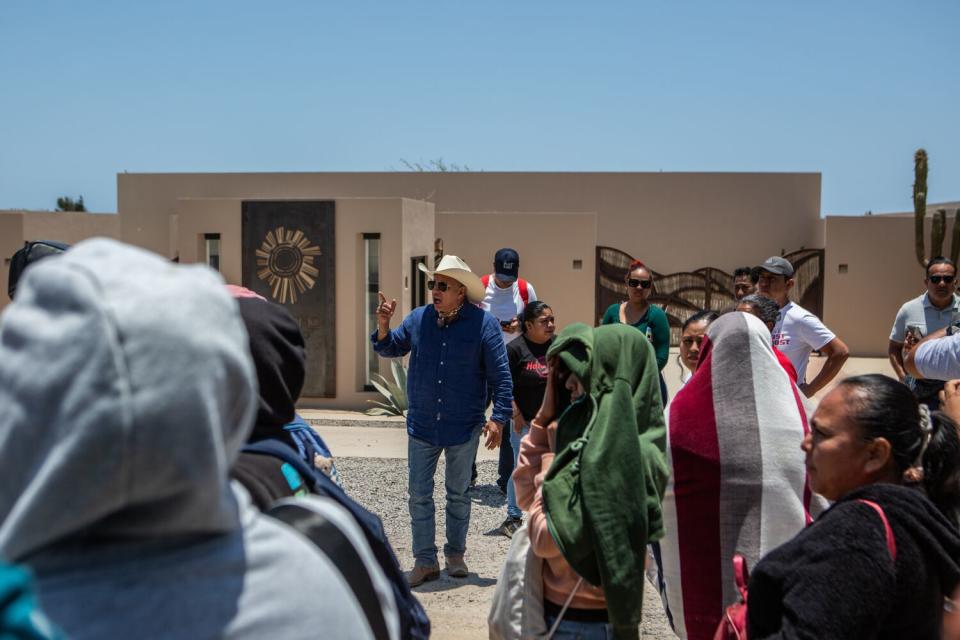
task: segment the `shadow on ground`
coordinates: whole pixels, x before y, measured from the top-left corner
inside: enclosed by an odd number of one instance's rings
[[[436,580],[424,583],[412,589],[413,593],[433,593],[447,591],[467,586],[488,587],[496,584],[496,578],[486,577],[482,577],[475,573],[470,572],[466,578],[452,578],[442,574],[440,578]]]
[[[487,507],[503,507],[505,510],[506,500],[505,494],[500,491],[499,487],[495,484],[478,484],[470,489],[470,496],[472,504]]]

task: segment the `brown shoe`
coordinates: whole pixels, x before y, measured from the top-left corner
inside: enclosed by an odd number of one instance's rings
[[[448,576],[458,578],[466,578],[468,575],[468,569],[462,555],[450,555],[446,556],[446,568]]]
[[[440,574],[440,568],[438,564],[429,566],[419,565],[415,565],[411,571],[407,575],[407,582],[410,587],[415,587],[426,582],[438,579]]]

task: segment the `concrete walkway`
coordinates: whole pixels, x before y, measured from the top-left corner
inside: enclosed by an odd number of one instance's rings
[[[326,442],[335,457],[386,458],[407,458],[408,435],[405,428],[383,427],[343,427],[324,425],[326,426],[314,426]],[[490,451],[484,448],[482,442],[478,452],[477,460],[498,460],[498,448]]]

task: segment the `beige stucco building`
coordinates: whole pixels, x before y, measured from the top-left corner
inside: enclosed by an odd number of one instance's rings
[[[597,315],[597,247],[611,247],[641,259],[662,275],[710,267],[726,271],[799,249],[826,249],[822,279],[824,321],[859,355],[884,355],[889,328],[899,304],[922,291],[922,273],[913,257],[912,218],[901,216],[820,217],[821,175],[809,173],[384,173],[119,174],[118,178],[118,215],[0,212],[0,254],[8,258],[25,240],[50,239],[72,242],[97,234],[115,237],[182,262],[213,262],[229,283],[266,287],[256,275],[265,273],[265,246],[244,226],[261,206],[287,206],[292,211],[320,202],[330,209],[331,238],[325,250],[332,271],[303,279],[314,283],[302,291],[297,303],[285,300],[295,314],[300,301],[321,290],[328,296],[327,315],[303,315],[300,326],[326,338],[325,348],[334,352],[326,390],[308,401],[316,406],[359,408],[377,396],[367,387],[371,366],[383,366],[369,353],[370,301],[378,289],[397,299],[404,315],[424,297],[416,262],[432,262],[438,238],[444,253],[460,255],[478,274],[491,271],[493,253],[502,246],[514,247],[521,255],[521,274],[553,308],[561,325],[575,321],[594,323]],[[7,303],[5,286],[0,305]],[[6,282],[6,263],[0,276]]]

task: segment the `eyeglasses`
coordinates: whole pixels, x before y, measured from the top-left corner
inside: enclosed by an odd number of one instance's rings
[[[452,285],[446,282],[428,281],[427,284],[427,288],[432,291],[435,289],[439,290],[441,292],[446,292]]]
[[[932,276],[928,276],[928,279],[934,284],[939,284],[942,282],[946,284],[950,284],[954,282],[956,276],[944,276],[934,275]]]
[[[649,289],[652,285],[652,279],[643,280],[631,278],[632,279],[628,279],[627,283],[630,288],[640,287],[644,289]]]

